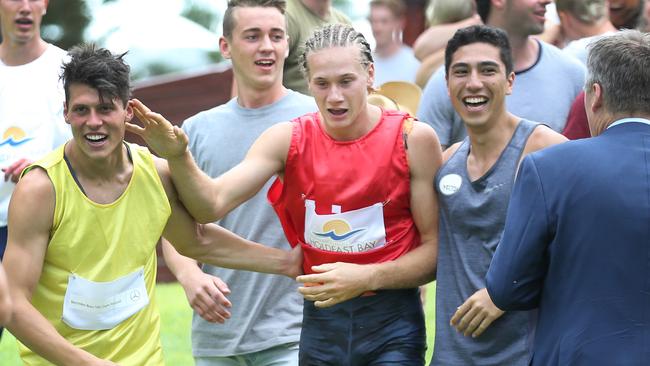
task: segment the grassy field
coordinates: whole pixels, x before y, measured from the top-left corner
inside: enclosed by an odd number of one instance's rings
[[[175,284],[157,284],[157,297],[162,319],[161,330],[162,345],[166,364],[172,366],[190,366],[194,364],[191,355],[190,335],[191,315],[191,310],[187,304],[186,298],[180,285]],[[0,366],[20,366],[21,364],[18,354],[15,338],[5,331],[0,344]],[[426,318],[428,329],[428,348],[426,360],[430,360],[433,342],[434,320],[433,304],[435,303],[435,284],[429,286],[426,296]]]

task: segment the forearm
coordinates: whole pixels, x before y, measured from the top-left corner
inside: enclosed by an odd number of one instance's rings
[[[437,246],[426,242],[397,259],[392,261],[369,265],[371,272],[371,277],[370,290],[389,289],[413,288],[427,283],[435,279],[437,259]]]
[[[215,181],[200,170],[194,161],[192,156],[189,150],[180,156],[168,159],[168,163],[174,185],[183,204],[192,217],[199,222],[204,223],[212,222],[221,218],[222,214],[219,209],[215,192],[216,192]]]
[[[76,347],[60,335],[52,325],[45,319],[41,313],[37,311],[27,299],[23,297],[14,297],[15,302],[14,307],[13,317],[7,325],[7,328],[13,335],[30,349],[44,358],[57,365],[83,365],[88,364],[97,358],[89,353],[81,349]]]
[[[162,238],[162,250],[165,263],[167,267],[181,284],[185,286],[188,278],[190,277],[193,272],[198,271],[202,272],[196,260],[182,255],[164,238]]]
[[[292,257],[290,252],[265,246],[245,239],[215,224],[199,225],[197,232],[198,236],[196,242],[192,245],[184,246],[180,253],[204,263],[226,268],[292,276],[294,272]]]
[[[455,32],[459,29],[472,25],[480,23],[480,18],[474,16],[454,23],[436,25],[431,27],[430,27],[417,38],[413,46],[414,54],[418,60],[422,61],[429,55],[440,50],[444,50],[448,41],[452,38]]]

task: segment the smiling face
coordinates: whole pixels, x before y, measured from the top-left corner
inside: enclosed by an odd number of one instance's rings
[[[544,30],[546,7],[551,1],[549,0],[507,0],[504,16],[507,22],[506,31],[521,36],[541,34]]]
[[[125,121],[130,121],[133,115],[132,107],[128,104],[124,106],[122,101],[117,98],[101,100],[97,90],[85,84],[74,83],[69,86],[69,99],[65,106],[64,112],[66,121],[70,124],[75,144],[75,152],[90,159],[104,159],[116,153],[120,153],[125,131]]]
[[[473,43],[458,48],[452,56],[447,79],[448,92],[453,105],[469,129],[493,125],[506,116],[505,96],[511,93],[514,80],[514,73],[506,74],[506,68],[500,57],[499,48],[487,43]]]
[[[322,121],[325,129],[329,135],[336,139],[348,139],[360,137],[366,127],[363,123],[368,121],[367,94],[374,80],[374,67],[371,63],[366,69],[362,64],[359,46],[354,45],[342,47],[331,47],[312,52],[307,57],[309,90],[314,97],[322,117]]]
[[[0,0],[0,23],[3,39],[17,45],[26,44],[34,40],[40,39],[40,26],[42,17],[45,13],[48,1],[44,0]]]
[[[281,84],[284,61],[288,53],[288,39],[286,34],[285,17],[275,7],[237,7],[234,11],[235,26],[233,30],[231,39],[222,37],[220,41],[221,52],[224,57],[232,60],[233,69],[236,74],[238,82],[246,86],[262,90],[267,89],[275,84]]]

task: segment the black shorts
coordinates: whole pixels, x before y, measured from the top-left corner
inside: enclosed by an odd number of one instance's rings
[[[300,342],[299,357],[301,366],[372,366],[385,365],[420,366],[425,364],[426,340],[426,331],[422,306],[418,289],[380,290],[375,295],[355,298],[329,308],[316,308],[311,301],[304,301],[303,322]]]

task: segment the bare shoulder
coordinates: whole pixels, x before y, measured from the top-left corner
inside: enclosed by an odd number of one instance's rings
[[[538,125],[533,131],[527,141],[524,151],[524,155],[537,151],[550,146],[562,143],[568,141],[568,139],[559,133],[544,125]]]
[[[251,147],[247,155],[247,158],[253,157],[256,158],[269,159],[275,161],[282,167],[286,159],[291,143],[292,135],[293,133],[294,123],[290,122],[281,122],[270,127],[261,134]]]
[[[462,141],[461,142],[457,142],[453,144],[443,151],[442,158],[444,163],[456,152],[461,145]]]
[[[50,178],[45,170],[39,167],[34,167],[21,178],[15,188],[11,198],[9,209],[9,221],[14,229],[21,227],[31,228],[32,230],[47,229],[51,228],[53,221],[56,197],[54,186]]]
[[[21,177],[12,195],[12,200],[20,201],[23,204],[31,202],[43,204],[49,201],[54,202],[55,194],[54,187],[46,171],[39,167],[34,167]]]
[[[441,150],[439,140],[435,131],[431,126],[423,122],[418,121],[414,121],[413,127],[408,136],[408,140],[409,148],[411,147],[411,143],[419,145],[424,145],[425,147],[437,149]]]
[[[442,161],[442,150],[437,136],[432,127],[425,123],[415,121],[412,129],[408,135],[407,142],[407,151],[411,173],[423,170],[428,172],[432,169],[435,174]]]

